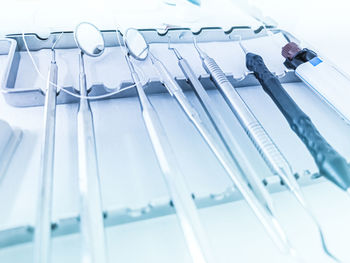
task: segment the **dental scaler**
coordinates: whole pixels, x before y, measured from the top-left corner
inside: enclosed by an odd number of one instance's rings
[[[302,49],[294,42],[290,42],[283,47],[282,52],[282,56],[286,59],[285,66],[290,69],[294,69],[297,76],[317,94],[349,124],[350,124],[350,109],[349,105],[350,93],[350,78],[326,61],[321,58],[313,51],[306,48]]]

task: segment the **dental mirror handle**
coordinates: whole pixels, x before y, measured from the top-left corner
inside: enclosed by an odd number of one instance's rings
[[[133,69],[132,65],[129,61],[132,77],[135,83],[139,97],[143,119],[146,127],[160,167],[175,208],[175,210],[185,237],[185,239],[194,263],[212,263],[216,262],[210,248],[211,247],[206,236],[205,232],[202,227],[192,195],[180,171],[176,158],[164,129],[159,118],[157,113],[145,93],[142,85],[137,74]]]
[[[50,69],[45,98],[44,119],[44,130],[41,153],[40,181],[37,214],[34,237],[34,262],[41,263],[45,263],[50,262],[51,236],[52,199],[54,166],[55,131],[56,115],[56,102],[57,90],[55,84],[57,84],[58,70],[57,63],[53,60],[50,65]]]
[[[80,221],[83,246],[83,254],[84,262],[95,263],[106,263],[107,261],[105,238],[103,213],[98,168],[94,129],[93,118],[88,99],[81,97],[79,107],[77,119],[78,124],[77,128],[78,132],[78,149],[79,179],[80,201],[81,206]],[[86,77],[84,69],[82,54],[80,56],[80,64],[81,70],[79,76],[80,95],[87,96]]]
[[[347,190],[350,186],[350,169],[345,159],[329,145],[327,141],[322,136],[314,125],[311,120],[298,106],[284,89],[277,77],[268,70],[261,56],[251,53],[247,53],[246,58],[246,62],[247,68],[253,72],[265,91],[275,103],[287,120],[291,128],[303,142],[313,157],[321,174],[334,183],[343,190]]]
[[[216,262],[210,252],[211,251],[210,246],[207,242],[207,238],[202,227],[192,196],[184,180],[182,175],[179,171],[177,162],[166,135],[160,123],[157,113],[148,105],[142,105],[143,109],[142,113],[151,141],[163,174],[173,202],[181,227],[183,231],[188,248],[194,262],[203,263]]]

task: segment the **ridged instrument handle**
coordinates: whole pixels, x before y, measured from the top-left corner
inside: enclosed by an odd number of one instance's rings
[[[220,90],[226,100],[248,136],[272,172],[278,174],[280,169],[291,170],[289,163],[287,161],[271,138],[258,120],[232,85],[222,70],[216,63],[214,59],[208,57],[203,60],[203,65],[204,67]]]

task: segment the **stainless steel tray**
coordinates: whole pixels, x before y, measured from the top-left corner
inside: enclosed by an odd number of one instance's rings
[[[191,90],[176,63],[176,59],[167,47],[170,38],[171,45],[175,45],[182,52],[194,68],[196,73],[206,88],[216,92],[215,87],[202,67],[192,45],[193,37],[196,37],[198,43],[221,63],[223,68],[230,80],[239,90],[259,119],[290,160],[300,184],[305,185],[320,182],[311,158],[296,137],[285,140],[290,134],[288,126],[284,123],[278,111],[266,97],[262,96],[258,83],[250,73],[242,69],[242,59],[236,59],[236,55],[240,52],[237,41],[237,35],[241,36],[242,41],[255,41],[251,46],[266,51],[265,57],[270,57],[267,53],[276,48],[275,44],[266,42],[267,36],[263,29],[254,31],[247,27],[234,28],[226,32],[219,28],[204,28],[195,34],[188,29],[171,29],[166,32],[159,32],[155,30],[142,30],[143,35],[151,46],[152,52],[158,57],[165,62],[182,87],[190,94]],[[0,41],[1,56],[6,56],[8,63],[1,84],[3,94],[8,104],[17,107],[43,106],[44,96],[42,91],[45,87],[45,81],[37,76],[27,55],[21,35],[8,35],[6,39]],[[116,32],[107,30],[102,32],[106,43],[106,50],[103,56],[95,60],[86,59],[87,81],[90,88],[90,95],[101,95],[132,84],[130,76],[116,37]],[[105,223],[107,227],[167,215],[175,212],[168,197],[158,200],[146,200],[136,207],[127,203],[123,208],[117,208],[112,207],[105,209]],[[72,32],[65,32],[57,45],[57,62],[59,69],[59,74],[58,84],[74,93],[78,80],[78,51],[75,44]],[[211,191],[194,191],[194,198],[199,208],[214,206],[241,199],[240,194],[235,191],[230,184],[223,181],[221,190],[215,189]],[[26,34],[27,44],[43,75],[47,74],[48,66],[50,61],[48,56],[51,46],[61,32],[54,32],[46,39],[40,39],[34,34]],[[31,241],[34,232],[32,224],[28,223],[0,230],[0,248]],[[275,176],[271,176],[248,140],[242,139],[242,144],[247,144],[246,151],[252,161],[257,163],[257,169],[261,169],[262,179],[269,191],[275,192],[284,190],[279,178]],[[271,61],[266,61],[280,77],[282,82],[286,85],[297,83],[300,88],[298,97],[312,96],[307,87],[298,80],[293,71],[285,70],[282,64]],[[78,215],[73,213],[69,216],[62,216],[56,221],[52,223],[53,235],[58,236],[78,232]],[[150,67],[139,65],[150,80],[146,91],[153,96],[167,91],[160,82],[156,72]],[[321,107],[320,112],[313,115],[317,122],[324,120],[325,116],[329,119],[335,118],[333,125],[340,130],[345,130],[342,123],[337,118],[316,96],[312,101]],[[57,99],[59,104],[75,103],[77,99],[68,95],[64,92],[60,92]],[[109,98],[116,99],[132,98],[137,94],[131,89]],[[276,29],[271,30],[278,36],[293,38],[289,33]],[[234,126],[238,128],[233,131],[240,138],[244,138],[245,134],[239,127],[238,123],[234,122]],[[221,46],[229,55],[223,55],[223,51],[212,49],[213,42]],[[174,107],[166,101],[166,105],[156,104],[156,108]],[[179,111],[172,109],[171,113],[174,119],[178,118]],[[336,144],[340,145],[345,137],[336,139]],[[279,62],[282,58],[276,52],[274,56]],[[261,114],[260,110],[266,108],[269,114]],[[350,159],[350,152],[346,152],[346,157]],[[303,106],[308,102],[300,101]],[[171,126],[170,122],[164,125]],[[221,101],[217,100],[218,106]]]

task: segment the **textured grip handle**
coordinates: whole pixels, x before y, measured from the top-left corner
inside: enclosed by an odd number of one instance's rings
[[[320,173],[343,189],[346,190],[350,187],[350,176],[349,167],[345,159],[337,152],[327,142],[322,136],[314,125],[309,117],[305,116],[306,117],[301,117],[294,121],[291,127],[294,131],[304,143],[309,150],[313,157],[319,169]]]
[[[279,175],[281,169],[282,170],[292,173],[289,164],[270,137],[263,127],[232,85],[231,84],[221,69],[212,58],[205,58],[204,64],[206,69],[224,95],[225,99],[229,102],[233,111],[240,122],[246,133],[272,172]]]
[[[208,58],[205,59],[203,65],[206,70],[211,76],[218,86],[223,85],[226,83],[230,83],[226,76],[219,66],[216,63],[214,59],[208,57]]]
[[[255,54],[247,53],[246,60],[247,68],[252,71],[266,92],[276,104],[287,120],[292,129],[303,142],[310,152],[314,159],[318,167],[321,174],[344,190],[347,190],[350,186],[350,169],[345,159],[329,145],[327,141],[322,136],[313,124],[311,120],[298,106],[284,89],[276,76],[269,71],[261,57]]]
[[[230,107],[232,111],[239,120],[242,126],[246,126],[252,122],[256,122],[257,120],[254,115],[227,78],[223,71],[221,69],[216,63],[214,59],[210,58],[206,58],[203,62],[204,67],[209,74],[210,74],[212,79],[224,97]]]
[[[289,164],[276,145],[259,122],[255,121],[248,124],[248,126],[244,129],[251,140],[269,168],[273,173],[279,174],[281,169],[287,172],[292,172]]]

